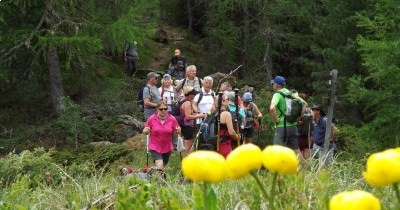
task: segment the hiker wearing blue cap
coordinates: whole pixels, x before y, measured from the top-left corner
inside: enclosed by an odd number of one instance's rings
[[[275,92],[272,98],[270,106],[270,114],[275,124],[276,128],[274,136],[274,144],[286,146],[291,148],[299,154],[299,147],[297,139],[297,122],[290,122],[285,119],[286,106],[285,95],[291,94],[289,90],[285,88],[286,82],[284,77],[280,76],[276,76],[271,82],[273,89]]]

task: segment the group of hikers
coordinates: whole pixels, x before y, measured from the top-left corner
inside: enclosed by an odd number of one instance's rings
[[[168,71],[163,75],[153,72],[147,73],[147,82],[140,93],[142,97],[142,106],[146,123],[142,133],[148,135],[148,150],[158,169],[163,170],[167,164],[172,153],[181,139],[184,147],[181,155],[186,156],[192,151],[202,149],[214,150],[226,157],[233,149],[241,144],[252,143],[256,128],[260,129],[263,115],[253,100],[255,96],[250,92],[245,92],[239,96],[239,89],[233,89],[228,81],[224,82],[213,92],[214,79],[208,75],[201,79],[197,75],[197,67],[193,65],[186,65],[186,60],[181,54],[180,50],[176,49],[175,54],[170,63]],[[306,93],[295,94],[290,96],[291,92],[286,87],[286,79],[281,76],[276,76],[271,82],[274,92],[269,109],[272,120],[275,124],[274,144],[284,145],[296,151],[298,155],[305,159],[310,157],[310,147],[319,153],[323,152],[327,119],[321,106],[317,105],[309,106],[305,101],[309,98]],[[296,100],[301,104],[299,114],[292,121],[287,109],[296,110],[295,106],[289,108],[288,99]],[[332,140],[329,148],[331,155],[335,145]],[[157,88],[157,81],[161,77],[161,86]]]

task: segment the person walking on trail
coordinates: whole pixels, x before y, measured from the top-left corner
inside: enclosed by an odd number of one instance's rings
[[[182,104],[180,108],[180,114],[179,118],[181,122],[180,123],[182,129],[182,133],[184,140],[184,145],[185,149],[182,156],[186,156],[191,151],[192,143],[193,145],[194,133],[194,121],[198,118],[202,118],[202,119],[206,118],[207,114],[197,113],[194,112],[192,103],[194,98],[197,93],[197,91],[192,87],[188,86],[183,89],[183,90],[185,98],[184,99]]]
[[[327,153],[326,157],[322,157],[325,151],[324,148],[325,134],[326,132],[327,118],[321,106],[316,104],[311,107],[312,113],[312,119],[314,127],[313,132],[313,138],[314,142],[312,152],[313,150],[313,156],[317,154],[320,159],[324,162],[328,164],[328,165],[333,162],[333,158],[334,150],[336,147],[336,145],[333,140],[333,132],[331,132],[329,147]],[[332,131],[334,130],[333,128]]]
[[[214,111],[214,99],[216,95],[212,89],[213,83],[213,78],[209,76],[207,76],[203,78],[203,86],[200,92],[195,96],[193,106],[195,112],[198,113],[206,113],[206,114],[210,113]],[[202,123],[201,122],[200,120],[197,124],[198,124]]]
[[[305,111],[304,112],[298,121],[297,125],[298,131],[298,142],[300,151],[304,159],[308,159],[310,156],[310,150],[313,146],[311,142],[311,137],[313,130],[312,116],[312,112],[310,108],[309,107],[305,107]],[[308,94],[304,92],[299,92],[299,96],[306,101],[308,101],[309,96]]]
[[[179,49],[175,49],[174,56],[170,59],[168,74],[170,74],[174,79],[178,79],[179,80],[184,78],[185,76],[185,70],[187,66],[185,57],[181,55],[181,51]]]
[[[221,107],[216,109],[220,110],[220,124],[218,132],[218,135],[220,139],[219,148],[218,152],[226,158],[228,155],[232,150],[232,145],[233,141],[235,142],[239,140],[240,142],[241,137],[240,133],[236,132],[234,126],[234,117],[235,113],[230,111],[229,112],[229,107],[230,101],[229,103],[228,96],[229,92],[225,92],[222,97]]]
[[[196,76],[197,72],[197,69],[195,65],[189,65],[186,69],[186,77],[178,82],[176,86],[176,90],[179,91],[185,87],[190,86],[188,87],[192,87],[198,92],[201,90],[202,86],[202,81]]]
[[[245,92],[242,97],[243,104],[243,108],[245,113],[245,124],[243,132],[245,139],[245,143],[252,143],[252,141],[254,134],[254,127],[256,118],[258,119],[262,119],[262,114],[255,103],[253,102],[252,98],[252,94],[249,92]]]
[[[138,42],[134,41],[133,46],[131,43],[127,43],[125,46],[124,51],[124,59],[127,64],[127,68],[126,72],[128,76],[132,76],[136,71],[136,65],[137,61],[139,58],[137,50],[137,43]]]
[[[161,87],[158,88],[158,90],[163,101],[165,101],[168,107],[168,112],[170,112],[172,111],[172,107],[178,100],[179,102],[179,96],[177,96],[174,86],[172,84],[172,80],[171,75],[167,74],[164,74],[162,79],[161,82]]]
[[[173,134],[179,135],[181,133],[181,129],[178,123],[174,117],[167,112],[167,104],[163,102],[158,107],[157,112],[150,116],[147,121],[143,130],[144,135],[149,135],[149,141],[148,148],[151,155],[156,165],[157,169],[161,169],[163,171],[167,164],[168,164],[169,158],[173,149],[172,138]]]
[[[271,82],[273,89],[275,92],[273,95],[270,106],[270,114],[275,125],[274,144],[286,146],[294,150],[300,156],[299,150],[299,146],[297,138],[297,122],[285,122],[284,118],[286,109],[286,104],[284,96],[281,94],[288,94],[289,90],[285,88],[286,82],[284,77],[280,76],[276,76]]]
[[[144,116],[146,120],[152,115],[155,113],[157,108],[161,103],[162,102],[160,94],[156,85],[157,81],[157,80],[160,75],[154,72],[151,72],[147,74],[147,83],[145,87],[143,90],[144,112]]]

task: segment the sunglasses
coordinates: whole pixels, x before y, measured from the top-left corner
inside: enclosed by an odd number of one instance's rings
[[[162,111],[166,111],[168,109],[166,108],[159,108],[158,110]]]

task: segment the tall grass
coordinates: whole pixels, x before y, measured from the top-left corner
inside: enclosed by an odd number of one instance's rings
[[[7,185],[1,179],[0,198],[0,209],[104,209],[110,207],[118,209],[199,209],[203,207],[203,196],[200,183],[194,183],[183,178],[180,172],[180,159],[178,153],[174,153],[171,157],[171,161],[167,169],[168,176],[164,182],[154,178],[150,181],[140,180],[133,178],[121,178],[118,174],[120,163],[100,168],[92,166],[90,175],[82,173],[74,173],[67,167],[58,165],[49,159],[43,160],[42,164],[50,166],[59,179],[52,182],[46,181],[46,174],[37,169],[27,173],[23,170],[16,173],[16,178]],[[356,160],[338,161],[337,159],[331,167],[321,169],[317,160],[309,160],[302,162],[300,170],[296,175],[278,178],[275,200],[276,209],[328,209],[328,201],[334,194],[346,190],[361,189],[375,194],[382,202],[384,209],[396,209],[392,202],[395,198],[394,193],[390,188],[382,188],[374,189],[366,185],[362,178],[361,173],[364,168],[364,163]],[[248,176],[238,180],[228,180],[224,182],[211,185],[216,194],[218,209],[267,209],[267,202],[252,177]],[[273,175],[263,168],[257,172],[268,193],[271,186]],[[135,164],[134,168],[138,169],[145,166],[146,157],[144,152],[136,152],[138,158],[133,162],[127,160],[127,164]],[[16,155],[4,157],[6,162],[10,158],[16,159]],[[19,157],[20,163],[24,163],[23,157]],[[43,177],[43,179],[35,179],[31,177]],[[1,168],[2,172],[7,171],[7,168]],[[76,165],[73,170],[79,170]],[[41,154],[47,157],[46,153]]]

